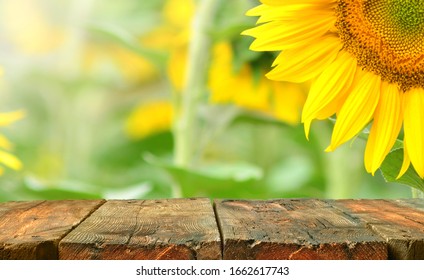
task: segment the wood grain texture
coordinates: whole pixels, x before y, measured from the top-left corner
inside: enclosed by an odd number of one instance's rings
[[[144,200],[108,201],[61,241],[59,247],[59,259],[122,259],[126,260],[135,259],[217,259],[221,258],[221,252],[220,237],[210,199],[172,199],[168,200]]]
[[[404,199],[394,200],[395,203],[400,205],[415,209],[415,210],[419,210],[424,211],[424,199],[420,198],[416,198],[414,199]]]
[[[386,240],[389,246],[389,259],[424,259],[424,210],[422,200],[398,200],[394,201],[384,200],[339,200],[331,203],[343,211],[349,211],[356,217],[368,225],[368,227],[381,236]]]
[[[328,200],[306,199],[256,200],[215,200],[215,214],[209,199],[172,199],[168,200],[76,201],[37,201],[0,203],[0,259],[207,259],[308,259],[424,259],[424,199],[381,200]]]
[[[100,205],[103,201],[31,201],[29,202],[9,202],[0,204],[0,259],[22,259],[26,260],[33,259],[58,259],[58,243],[70,230],[78,224]]]
[[[361,221],[335,208],[326,201],[311,199],[303,200],[270,200],[266,201],[244,200],[215,200],[215,206],[217,217],[223,240],[223,259],[357,259],[387,259],[388,255],[387,243],[372,231]]]

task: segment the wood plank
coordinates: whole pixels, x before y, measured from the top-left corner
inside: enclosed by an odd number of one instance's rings
[[[424,259],[424,210],[419,208],[422,202],[415,200],[392,201],[386,200],[339,200],[332,203],[341,210],[350,211],[352,215],[364,222],[375,232],[384,238],[389,243],[389,259]]]
[[[417,198],[413,199],[404,199],[394,200],[397,204],[418,210],[424,211],[424,199],[420,198]]]
[[[9,202],[0,204],[0,259],[22,259],[26,260],[31,259],[58,259],[58,244],[61,238],[84,219],[102,203],[101,201],[31,201],[29,202]]]
[[[388,255],[386,242],[380,237],[367,228],[365,224],[330,205],[325,201],[311,199],[299,200],[216,200],[215,205],[217,217],[223,240],[223,259],[387,259]]]
[[[212,207],[209,199],[170,199],[168,200],[144,200],[108,201],[60,242],[59,249],[59,259],[122,259],[126,260],[137,259],[221,259],[220,237]]]

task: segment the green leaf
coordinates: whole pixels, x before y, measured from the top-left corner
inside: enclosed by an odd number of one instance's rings
[[[40,181],[34,177],[24,177],[23,187],[26,193],[33,196],[38,197],[41,199],[55,200],[66,199],[100,199],[101,197],[96,187],[82,182],[72,181],[63,181],[56,183],[50,183],[46,184]]]
[[[173,139],[171,132],[166,131],[150,135],[141,139],[133,140],[122,137],[111,142],[105,142],[93,155],[95,161],[98,166],[102,168],[122,170],[120,169],[128,169],[132,167],[140,167],[143,161],[142,156],[143,153],[148,152],[158,156],[166,155],[172,153]]]
[[[233,23],[225,25],[225,26],[208,30],[208,33],[211,37],[213,41],[217,42],[222,41],[232,41],[241,38],[240,33],[247,29],[252,28],[252,24],[251,23],[241,22],[233,22]]]
[[[176,183],[182,188],[183,197],[203,196],[214,197],[233,197],[235,192],[241,196],[246,193],[254,191],[255,184],[263,177],[263,171],[258,167],[244,162],[230,163],[213,163],[201,166],[194,169],[190,169],[177,166],[170,162],[167,162],[147,153],[144,157],[147,162],[151,164],[162,168],[167,171]]]
[[[140,183],[128,186],[117,188],[112,188],[104,189],[102,192],[102,197],[106,199],[137,199],[144,198],[148,193],[152,191],[153,187],[150,183],[146,182],[140,182]]]
[[[257,180],[261,179],[263,175],[262,170],[258,167],[244,162],[230,163],[223,163],[215,163],[200,167],[197,171],[201,174],[214,177],[217,179],[227,180],[231,180],[235,182],[245,182],[253,180]]]
[[[386,181],[391,182],[401,183],[424,192],[424,180],[419,176],[411,165],[406,172],[400,179],[396,179],[398,175],[402,165],[403,161],[403,156],[404,152],[402,148],[398,148],[391,151],[387,156],[380,168],[384,177]]]

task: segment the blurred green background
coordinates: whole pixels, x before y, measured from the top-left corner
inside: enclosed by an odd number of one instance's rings
[[[410,198],[410,188],[398,184],[386,183],[379,172],[374,177],[366,173],[363,166],[364,140],[359,138],[330,153],[323,152],[329,143],[333,124],[330,120],[313,124],[310,139],[306,140],[302,125],[298,123],[301,106],[307,92],[307,85],[294,85],[265,81],[263,76],[269,69],[270,57],[247,50],[251,39],[239,35],[241,31],[255,24],[255,20],[244,15],[247,10],[256,5],[257,1],[243,0],[221,1],[212,30],[208,33],[213,43],[210,70],[196,115],[199,124],[189,166],[175,165],[175,133],[173,129],[181,101],[182,87],[188,47],[192,38],[190,29],[197,4],[195,0],[124,0],[120,1],[68,0],[0,0],[0,64],[3,74],[0,78],[0,113],[23,109],[26,117],[10,125],[2,127],[0,131],[13,145],[13,153],[23,162],[21,170],[6,169],[0,178],[0,201],[43,199],[87,199],[96,198],[133,199],[203,196],[213,198],[274,198],[297,197],[336,198]]]

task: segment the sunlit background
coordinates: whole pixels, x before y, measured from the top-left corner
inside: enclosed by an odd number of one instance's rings
[[[303,127],[299,122],[301,108],[309,86],[268,81],[264,76],[273,57],[248,51],[252,38],[240,36],[240,32],[255,24],[255,19],[244,15],[246,11],[258,3],[253,0],[221,1],[213,27],[207,32],[212,42],[209,70],[196,114],[199,125],[194,132],[196,139],[188,165],[179,165],[175,160],[175,125],[182,99],[189,46],[193,39],[191,26],[198,4],[193,0],[101,0],[0,0],[0,113],[25,114],[8,122],[0,120],[0,150],[5,152],[0,180],[0,201],[42,199],[122,198],[129,199],[202,196],[213,198],[271,198],[294,197],[339,198],[391,198],[410,197],[410,189],[402,185],[386,183],[379,172],[374,177],[365,173],[363,165],[364,139],[358,138],[332,153],[323,153],[330,140],[332,122],[313,124],[310,140],[306,140]],[[13,164],[13,155],[22,163],[22,167]]]

